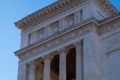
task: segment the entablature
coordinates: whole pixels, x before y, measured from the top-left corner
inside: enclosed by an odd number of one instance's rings
[[[98,34],[101,38],[102,39],[109,37],[111,35],[120,31],[120,13],[119,13],[115,15],[114,15],[100,21],[99,20],[98,30]]]
[[[37,54],[37,52],[36,52],[33,54],[30,52],[34,52],[34,49],[38,49],[39,54],[42,53],[40,54],[45,53],[43,52],[52,49],[50,48],[55,48],[59,45],[62,45],[62,41],[64,45],[65,43],[69,42],[71,39],[73,40],[77,38],[80,38],[86,35],[87,34],[88,34],[93,31],[93,27],[92,29],[93,25],[96,30],[96,34],[97,33],[99,38],[102,39],[110,35],[107,35],[109,32],[111,36],[111,30],[113,34],[115,32],[117,31],[120,26],[120,21],[119,23],[120,17],[119,13],[118,15],[112,17],[111,19],[111,17],[107,18],[104,22],[104,20],[102,21],[98,21],[93,17],[86,20],[78,24],[72,25],[74,26],[69,27],[64,30],[59,32],[59,33],[54,34],[54,35],[42,40],[40,40],[34,43],[29,45],[29,46],[23,48],[15,52],[15,55],[19,57],[21,59],[23,59],[23,56],[24,56],[24,59],[26,59],[27,57],[23,55],[29,55],[30,55],[34,56],[32,55]],[[114,32],[112,31],[115,30]],[[66,40],[67,42],[65,42]],[[114,25],[111,25],[112,24]]]
[[[84,21],[81,23],[74,25],[74,28],[73,26],[69,27],[64,30],[63,30],[56,34],[52,36],[47,39],[43,40],[41,40],[32,44],[30,44],[30,45],[15,52],[15,55],[19,57],[21,59],[24,57],[25,60],[26,58],[25,54],[26,55],[32,55],[32,56],[38,53],[39,52],[40,53],[42,53],[46,51],[52,49],[50,48],[54,48],[58,47],[58,46],[66,43],[67,44],[68,42],[68,45],[71,40],[72,40],[76,41],[73,39],[78,39],[84,36],[89,33],[94,31],[93,28],[93,27],[96,28],[95,26],[97,25],[97,21],[96,19],[92,17],[92,18],[89,19]],[[31,53],[35,51],[39,51],[37,52],[33,53]],[[37,49],[39,50],[36,50]]]

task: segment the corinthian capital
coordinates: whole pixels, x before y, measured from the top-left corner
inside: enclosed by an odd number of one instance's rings
[[[56,51],[59,53],[63,53],[67,54],[69,51],[70,50],[63,48],[61,48]]]
[[[47,55],[42,57],[44,58],[42,59],[46,60],[46,59],[51,61],[54,57],[54,56]]]
[[[82,40],[80,40],[75,42],[74,41],[73,45],[78,46],[78,45],[82,45]]]

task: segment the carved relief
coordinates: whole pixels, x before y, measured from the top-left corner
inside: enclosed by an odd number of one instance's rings
[[[68,16],[65,18],[65,23],[66,25],[64,26],[68,27],[74,24],[74,14],[72,14]]]
[[[44,38],[44,33],[45,35],[44,29],[44,28],[36,31],[36,36],[35,36],[37,40],[37,41]]]
[[[107,54],[112,54],[112,52],[113,52],[120,48],[120,32],[116,34],[115,34],[110,37],[105,39],[103,44],[105,44],[102,46],[105,46],[105,50]]]
[[[98,34],[101,35],[105,34],[106,33],[110,33],[108,32],[114,31],[115,33],[115,30],[120,29],[120,23],[115,23],[117,24],[113,24],[109,26],[106,26],[99,28]]]
[[[38,47],[34,48],[30,51],[22,55],[21,56],[21,60],[24,60],[32,57],[39,54],[49,50],[63,44],[68,42],[72,40],[82,36],[90,32],[91,32],[92,28],[91,30],[91,27],[83,27],[85,28],[80,28],[76,30],[74,30],[71,32],[70,32],[58,37],[58,38],[51,40],[46,43],[41,45]]]
[[[59,21],[55,22],[50,25],[49,32],[48,34],[51,35],[59,31],[59,22],[57,22]]]

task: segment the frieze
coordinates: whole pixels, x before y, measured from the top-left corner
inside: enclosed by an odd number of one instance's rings
[[[99,36],[105,35],[107,33],[118,30],[119,28],[120,30],[120,23],[115,23],[113,24],[108,26],[100,27],[98,31]]]
[[[81,27],[85,27],[85,26],[90,24],[92,27],[94,23],[95,25],[97,22],[95,18],[93,17],[90,18],[80,23],[76,24],[75,24],[67,28],[52,35],[44,39],[38,41],[29,45],[29,46],[22,48],[14,53],[17,55],[18,55],[24,52],[25,52],[25,51],[40,45],[49,41],[53,39],[54,38],[59,37],[59,36],[69,32],[75,29],[77,29]],[[74,27],[73,28],[73,26],[74,26]],[[92,28],[91,27],[91,29],[92,29]]]
[[[32,49],[26,53],[25,53],[21,55],[20,53],[19,57],[20,55],[20,60],[25,60],[32,57],[45,52],[46,51],[47,51],[56,47],[63,44],[68,42],[74,39],[79,38],[82,36],[83,36],[92,31],[92,29],[89,25],[89,27],[87,27],[76,29],[72,31],[58,37],[54,39],[49,41],[44,44]]]
[[[31,51],[26,53],[24,52],[20,54],[19,55],[19,56],[21,60],[25,60],[26,59],[34,56],[41,53],[45,53],[44,52],[56,47],[65,43],[67,43],[67,42],[80,37],[85,35],[87,33],[93,30],[92,29],[89,25],[89,27],[85,27],[85,26],[80,27],[77,25],[76,29],[72,29],[73,30],[71,31],[66,33],[54,38],[55,39],[49,40],[50,41],[43,43],[45,44],[38,45],[40,46],[31,49]],[[110,26],[108,26],[104,27],[106,26],[99,27],[98,34],[99,32],[99,36],[100,36],[104,34],[108,33],[112,31],[118,30],[119,27],[120,29],[120,23],[116,23]],[[65,32],[69,30],[69,28],[71,29],[72,28],[70,27],[68,27],[68,28],[67,28],[58,34]],[[118,40],[118,41],[112,41],[111,40],[108,44],[110,44],[110,43],[111,41],[111,45],[112,45],[113,42],[117,42],[120,41],[118,39],[115,40]],[[111,49],[110,45],[109,45],[106,50],[110,51],[109,50]],[[72,27],[73,28],[74,28],[76,27]],[[56,35],[58,35],[57,33]]]
[[[119,48],[120,50],[120,32],[117,33],[112,35],[108,37],[103,40],[103,44],[105,51],[106,54],[111,54]]]

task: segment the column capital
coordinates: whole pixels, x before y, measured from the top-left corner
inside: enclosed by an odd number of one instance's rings
[[[35,61],[30,61],[32,62],[28,62],[29,65],[35,65]]]
[[[30,61],[32,62],[29,62],[29,66],[33,69],[37,68],[36,67],[36,63],[34,61]]]
[[[73,45],[77,46],[81,44],[82,44],[82,40],[80,40],[75,42],[74,41]]]
[[[57,50],[57,52],[62,54],[62,53],[66,54],[70,51],[64,48],[61,48]]]
[[[50,60],[50,61],[55,57],[53,56],[47,55],[42,57],[44,58],[42,59],[46,60]]]

